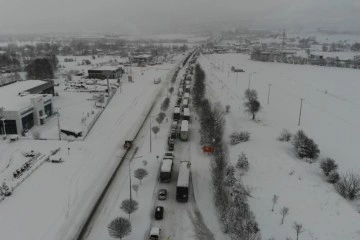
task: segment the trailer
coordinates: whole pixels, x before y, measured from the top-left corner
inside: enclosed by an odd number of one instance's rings
[[[184,108],[183,111],[183,120],[191,121],[190,120],[190,112],[189,108]]]
[[[190,182],[190,165],[191,165],[189,161],[181,161],[180,165],[178,178],[177,182],[176,193],[176,197],[177,201],[182,202],[186,202],[188,201]]]
[[[165,158],[167,159],[163,159],[160,171],[160,182],[171,182],[172,170],[173,164],[173,160],[169,158]]]
[[[189,124],[187,123],[190,123],[186,120],[183,120],[181,124],[180,139],[183,141],[188,141],[189,135]]]

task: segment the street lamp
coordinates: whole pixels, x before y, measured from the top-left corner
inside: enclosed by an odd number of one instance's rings
[[[251,72],[253,73],[249,73],[249,78],[248,85],[248,89],[250,89],[250,83],[252,74],[255,74],[257,72]]]
[[[129,172],[129,187],[130,201],[132,201],[132,193],[131,188],[132,190],[131,179],[131,169],[130,165],[132,160],[135,159],[141,158],[143,156],[139,156],[135,158],[131,157],[133,158],[128,158],[126,157],[124,158],[129,160],[128,168]]]

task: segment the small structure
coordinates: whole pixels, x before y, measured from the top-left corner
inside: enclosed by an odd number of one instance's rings
[[[113,79],[117,79],[121,77],[123,73],[124,72],[122,68],[117,66],[104,66],[94,69],[90,69],[88,70],[88,74],[89,78],[106,79],[106,78]]]
[[[148,63],[152,61],[152,56],[148,54],[143,54],[141,55],[140,55],[132,57],[132,62],[140,64],[143,63],[147,64]]]

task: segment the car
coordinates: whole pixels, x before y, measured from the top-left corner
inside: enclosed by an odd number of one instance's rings
[[[161,229],[158,227],[153,227],[150,229],[150,233],[149,240],[158,240],[160,239],[160,235]]]
[[[160,189],[158,193],[158,200],[166,200],[167,196],[167,190],[165,189]]]
[[[158,206],[156,207],[155,208],[155,218],[156,220],[160,220],[163,219],[164,209],[164,207],[162,206]]]
[[[172,161],[175,157],[174,154],[170,152],[167,152],[165,153],[163,158],[165,159],[166,158],[172,159]]]
[[[60,156],[56,156],[52,155],[49,157],[49,161],[55,163],[59,163],[63,162],[62,158]]]
[[[172,144],[170,145],[168,145],[168,151],[174,151],[174,145]]]

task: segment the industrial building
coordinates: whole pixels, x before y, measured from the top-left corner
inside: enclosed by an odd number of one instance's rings
[[[25,130],[29,130],[35,125],[41,125],[45,123],[47,118],[53,114],[53,108],[52,99],[54,92],[54,81],[27,80],[29,81],[21,81],[13,83],[0,87],[0,135],[15,134],[20,134]]]
[[[108,78],[111,79],[117,79],[121,77],[123,73],[123,69],[121,67],[115,66],[104,66],[94,69],[89,69],[88,72],[88,76],[89,78],[104,79]]]

